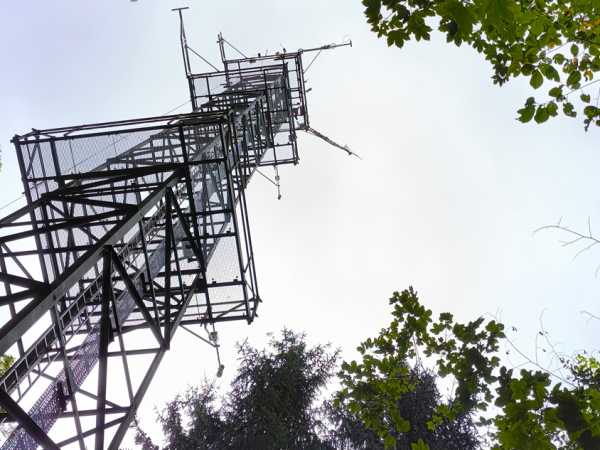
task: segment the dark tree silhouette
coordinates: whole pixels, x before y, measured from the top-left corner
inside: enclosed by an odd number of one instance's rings
[[[338,353],[326,345],[308,346],[304,335],[284,329],[279,337],[272,337],[267,349],[259,350],[245,343],[238,346],[239,369],[228,393],[221,402],[217,401],[214,386],[207,383],[196,389],[192,389],[168,403],[159,416],[166,443],[165,450],[211,449],[260,449],[269,450],[294,449],[321,450],[330,448],[325,440],[320,437],[324,428],[324,413],[318,402],[320,393],[334,374]],[[157,448],[143,431],[138,430],[136,442],[146,450],[153,450]]]
[[[272,337],[267,348],[260,350],[245,343],[238,346],[239,368],[230,388],[223,399],[219,399],[213,384],[205,383],[186,392],[165,405],[158,418],[164,434],[165,450],[221,450],[225,449],[296,450],[333,450],[384,449],[383,440],[368,428],[343,405],[333,406],[333,401],[322,401],[322,392],[335,373],[338,353],[328,345],[308,346],[304,335],[283,329],[281,335]],[[402,414],[411,420],[412,428],[406,433],[398,432],[397,449],[410,449],[410,444],[421,439],[430,445],[431,450],[469,450],[477,447],[477,434],[469,417],[463,417],[451,423],[443,423],[433,432],[426,425],[441,400],[434,374],[421,370],[409,369],[408,376],[414,389],[400,397],[397,405]],[[145,450],[157,450],[160,448],[138,427],[136,442]]]

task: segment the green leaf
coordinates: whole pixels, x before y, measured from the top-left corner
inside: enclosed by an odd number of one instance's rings
[[[388,434],[385,438],[384,441],[384,447],[386,450],[390,449],[394,449],[396,445],[396,440],[393,436]]]
[[[547,121],[549,117],[549,113],[546,107],[542,105],[538,107],[534,117],[535,122],[539,124],[543,123]]]
[[[558,105],[554,102],[552,101],[547,104],[547,110],[550,116],[554,117],[557,116],[558,112]]]
[[[489,0],[485,6],[485,10],[487,22],[493,26],[496,32],[505,38],[510,38],[510,33],[513,27],[514,16],[509,6],[509,3],[504,0]]]
[[[600,109],[594,106],[589,105],[584,108],[584,112],[585,116],[591,119],[592,119],[596,116],[600,115]]]
[[[431,28],[427,25],[423,17],[418,15],[413,14],[409,17],[407,25],[406,30],[409,34],[412,33],[417,41],[422,40],[429,40]]]
[[[543,83],[543,78],[542,73],[538,70],[534,70],[531,76],[530,81],[530,85],[535,89],[539,88]]]
[[[447,0],[441,4],[439,8],[441,13],[448,16],[448,18],[454,21],[457,26],[456,35],[463,38],[472,33],[475,18],[472,14],[470,8],[458,0]]]
[[[411,450],[430,450],[430,447],[421,439],[420,439],[415,443],[411,443]]]
[[[570,48],[571,53],[575,58],[578,54],[579,52],[579,49],[577,45],[576,44],[572,44]]]
[[[586,103],[589,103],[591,100],[591,98],[589,94],[585,94],[583,92],[580,96],[581,100]]]
[[[535,106],[531,104],[526,106],[522,108],[517,111],[519,115],[518,120],[523,123],[525,123],[529,122],[533,118],[535,111]]]
[[[523,64],[523,66],[521,68],[521,73],[525,76],[530,76],[533,71],[535,70],[535,66],[534,66],[531,64]]]
[[[566,82],[568,86],[573,88],[575,89],[579,87],[579,85],[581,78],[581,74],[580,72],[575,70],[575,71],[571,72]]]
[[[554,98],[558,98],[562,97],[562,88],[557,86],[549,90],[549,95]]]
[[[567,102],[563,104],[563,112],[566,116],[571,117],[573,118],[577,116],[577,112],[574,109],[573,103]]]
[[[381,0],[363,0],[362,3],[366,8],[365,10],[365,14],[367,17],[369,22],[373,24],[377,22],[379,18],[381,9]]]
[[[550,80],[556,81],[560,81],[560,77],[558,72],[552,65],[543,63],[544,64],[540,64],[540,70],[545,77]]]

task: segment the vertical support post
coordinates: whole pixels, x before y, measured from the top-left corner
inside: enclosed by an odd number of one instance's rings
[[[204,280],[206,281],[206,276],[207,268],[202,249],[198,224],[198,216],[196,208],[195,198],[192,184],[189,161],[189,156],[185,139],[184,131],[182,125],[179,128],[179,136],[182,152],[184,164],[186,190],[187,190],[191,223],[196,244],[200,250],[198,255],[201,272]],[[208,289],[206,292],[207,312],[209,319],[213,320],[212,308],[209,296]]]
[[[224,45],[224,39],[222,33],[218,33],[218,41],[221,59],[223,64],[226,78],[226,83],[229,87],[230,83],[230,79],[228,67],[227,62]],[[239,63],[238,66],[239,68]]]
[[[185,72],[189,87],[192,106],[194,111],[197,110],[197,103],[194,83],[192,77],[191,66],[189,56],[189,52],[187,44],[187,39],[185,31],[183,16],[182,11],[188,9],[188,7],[184,7],[180,8],[175,8],[171,11],[177,11],[178,13],[180,25],[180,44],[181,46]]]
[[[85,444],[83,438],[81,437],[82,429],[76,398],[76,389],[70,364],[66,351],[66,344],[63,331],[64,331],[59,311],[58,303],[52,307],[51,312],[60,353],[65,373],[66,382],[73,414],[80,449],[85,450]],[[59,187],[64,188],[65,184],[62,176],[54,139],[50,140],[50,147],[56,180]],[[58,256],[53,251],[50,255],[55,280],[59,276],[60,272],[58,265]],[[46,236],[48,244],[48,250],[55,251],[51,233],[47,231]],[[75,244],[72,228],[69,228],[67,241],[70,246]],[[45,204],[40,207],[45,224],[49,224],[48,217]],[[64,200],[62,204],[64,217],[68,219],[71,215],[68,210],[67,204]],[[67,253],[66,260],[63,265],[67,267],[70,253]],[[66,303],[63,297],[61,304],[65,310]],[[76,252],[73,252],[74,261],[77,256]],[[62,385],[58,385],[58,389],[62,389]]]
[[[58,310],[58,305],[54,305],[51,311],[52,313],[52,317],[56,331],[55,332],[58,338],[59,350],[63,364],[67,386],[75,423],[75,427],[77,432],[80,450],[85,450],[85,444],[82,435],[82,430],[80,417],[76,397],[76,386],[73,380],[73,375],[66,351],[66,344],[63,332],[63,325]],[[61,385],[58,385],[59,389],[63,389]]]
[[[229,158],[225,144],[225,140],[223,134],[223,128],[221,124],[220,129],[220,137],[224,151],[224,156],[225,175],[227,178],[227,193],[228,199],[232,212],[231,217],[235,238],[237,254],[238,254],[238,262],[240,273],[240,280],[242,283],[242,289],[244,296],[244,301],[248,323],[251,322],[250,310],[248,300],[247,287],[244,281],[244,272],[242,258],[242,251],[240,243],[239,229],[235,211],[235,197],[232,190],[233,180],[231,170],[229,164]],[[232,149],[237,145],[237,137],[232,137]],[[233,119],[229,122],[233,130],[235,130],[235,125]]]
[[[233,163],[226,172],[230,173],[230,178],[234,179],[234,172],[237,172],[237,177],[241,180],[236,193],[235,186],[231,185],[231,191],[234,196],[233,215],[233,219],[235,226],[237,247],[240,264],[240,273],[248,317],[249,323],[254,319],[259,301],[255,275],[253,255],[250,235],[245,194],[245,182],[243,179],[244,175],[242,172],[244,166],[242,163],[243,154],[248,154],[247,121],[246,116],[242,116],[242,136],[241,153],[238,143],[238,136],[234,125],[232,125],[233,129],[234,143],[231,150],[233,155]],[[251,289],[253,296],[254,303],[251,314],[248,304],[249,300],[247,290],[246,269],[250,270],[249,276]],[[244,247],[246,251],[247,265],[244,267],[244,259],[240,240],[242,239],[241,232],[243,232]],[[235,210],[238,201],[240,209],[240,219],[242,224],[242,228],[240,231]],[[249,115],[253,112],[249,110]]]
[[[7,268],[4,257],[4,247],[0,245],[0,273],[8,273]],[[22,339],[20,337],[17,341],[17,348],[19,353],[19,357],[23,356],[25,352]],[[10,284],[6,279],[3,283],[4,285],[5,295],[10,296],[12,292]],[[11,318],[14,318],[16,314],[16,310],[15,306],[13,302],[8,304]],[[21,396],[21,390],[20,385],[21,384],[17,383],[17,391]],[[31,382],[31,379],[28,374],[28,381]]]
[[[172,220],[171,201],[170,188],[165,197],[165,215],[166,219],[165,232],[165,279],[164,283],[165,297],[165,319],[164,340],[166,349],[170,349],[171,335],[171,265],[172,231],[173,233]]]
[[[254,261],[254,253],[250,229],[249,216],[247,210],[247,206],[245,194],[245,190],[243,188],[240,193],[240,211],[242,224],[244,231],[244,242],[248,259],[247,266],[250,272],[249,276],[252,290],[253,291],[254,305],[252,313],[252,320],[256,313],[260,296],[259,296],[256,272]]]
[[[95,450],[104,450],[104,444],[106,397],[107,365],[108,347],[110,339],[110,305],[113,300],[112,271],[112,246],[105,246],[103,254],[102,304],[101,309],[99,355],[99,362],[97,400]]]
[[[65,187],[64,177],[63,178],[56,148],[55,138],[50,140],[50,146],[52,159],[54,168],[54,172],[57,183],[60,189]],[[68,228],[68,246],[75,246],[75,241],[73,232],[73,228]],[[63,213],[64,217],[67,218],[72,217],[68,209],[67,204],[64,200],[62,203]],[[69,256],[73,253],[73,262],[77,258],[77,254],[76,250],[71,252],[67,253],[65,267],[69,266]]]
[[[30,205],[33,201],[29,187],[29,183],[26,177],[26,171],[21,146],[18,140],[18,136],[16,136],[12,139],[16,152],[23,183],[25,196],[28,204]],[[32,227],[35,232],[34,237],[37,248],[42,248],[40,234],[38,231],[37,220],[34,209],[32,207],[30,214],[30,218],[32,223]],[[39,252],[38,256],[44,282],[49,283],[49,278],[43,254]]]
[[[298,88],[301,94],[301,107],[303,108],[304,118],[304,129],[308,129],[310,127],[308,110],[305,85],[303,64],[302,63],[302,52],[296,58],[296,67],[298,79]]]
[[[265,89],[264,93],[267,109],[267,126],[268,134],[266,134],[267,140],[267,147],[272,146],[273,150],[273,158],[274,164],[277,164],[277,159],[275,143],[275,135],[272,117],[271,108],[270,94],[267,81],[266,72],[263,72],[264,81],[265,85]]]
[[[130,401],[131,403],[133,400],[133,388],[130,373],[123,336],[122,334],[121,325],[116,305],[116,302],[112,301],[112,309],[114,320],[116,330],[120,348],[122,361],[128,393]]]
[[[130,407],[129,410],[123,418],[107,450],[118,450],[120,444],[129,426],[135,415],[145,393],[160,363],[166,352],[165,348],[160,348],[147,370],[145,375],[138,388],[138,390]],[[191,289],[182,300],[180,307],[173,321],[173,334],[175,333],[184,315],[186,309],[200,280],[200,276],[196,275],[191,285]]]
[[[284,62],[284,69],[283,84],[282,88],[284,95],[284,109],[287,113],[288,124],[289,132],[289,142],[292,148],[292,159],[296,165],[298,158],[297,144],[294,121],[292,109],[293,109],[293,102],[292,97],[291,88],[289,84],[289,77],[288,64]]]
[[[149,289],[153,304],[153,308],[155,320],[158,324],[159,320],[159,316],[158,309],[156,301],[156,297],[152,275],[150,269],[150,261],[147,248],[146,237],[143,224],[141,220],[139,223],[139,230],[141,238],[141,244],[143,252],[146,269],[146,275],[148,279]]]

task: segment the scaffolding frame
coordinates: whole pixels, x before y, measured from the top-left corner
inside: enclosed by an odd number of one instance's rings
[[[73,447],[117,450],[177,330],[183,326],[201,326],[230,321],[254,321],[260,301],[245,189],[259,167],[299,163],[296,130],[307,129],[309,121],[301,51],[227,60],[222,35],[218,37],[224,70],[205,73],[192,73],[184,27],[181,22],[181,44],[193,113],[179,114],[38,130],[13,137],[28,205],[0,219],[0,354],[16,354],[16,359],[0,378],[0,418],[17,422],[0,450]]]

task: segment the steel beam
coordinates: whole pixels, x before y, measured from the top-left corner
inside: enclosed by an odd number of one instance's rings
[[[140,204],[137,211],[128,213],[119,226],[116,227],[99,240],[93,248],[89,250],[79,259],[78,264],[73,266],[51,283],[50,288],[45,294],[34,299],[21,310],[0,329],[0,354],[5,354],[12,345],[36,322],[88,271],[92,268],[101,257],[105,246],[117,243],[164,196],[166,189],[175,185],[181,175],[177,170],[157,189]]]
[[[0,389],[0,404],[12,418],[16,420],[23,429],[40,445],[45,449],[56,450],[60,449],[37,424],[3,389]]]

